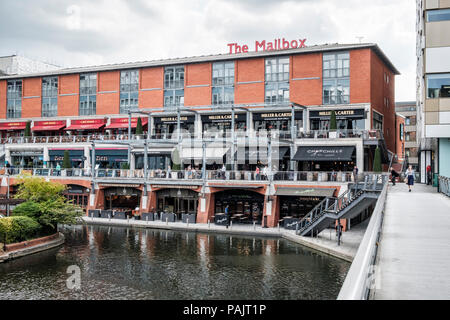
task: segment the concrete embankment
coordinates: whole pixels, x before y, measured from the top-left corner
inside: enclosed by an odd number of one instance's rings
[[[295,231],[275,228],[262,228],[261,226],[245,225],[240,224],[231,226],[227,229],[226,227],[213,224],[189,224],[178,222],[167,223],[159,221],[128,220],[84,217],[83,221],[88,224],[111,226],[118,226],[138,228],[144,228],[170,230],[190,232],[218,233],[222,234],[267,237],[280,237],[307,247],[347,261],[352,262],[364,233],[367,223],[363,223],[351,229],[343,234],[341,243],[338,247],[335,231],[325,230],[315,238],[305,237],[295,235]]]
[[[9,260],[15,259],[40,252],[62,245],[66,239],[62,233],[58,233],[56,234],[19,243],[4,246],[4,252],[0,251],[0,263],[5,262]]]

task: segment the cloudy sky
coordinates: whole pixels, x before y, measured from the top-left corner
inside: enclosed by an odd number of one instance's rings
[[[93,65],[223,53],[228,53],[227,43],[235,42],[249,45],[250,50],[254,50],[254,40],[269,40],[283,37],[290,40],[307,38],[306,45],[330,43],[352,43],[365,42],[377,43],[401,73],[396,80],[396,101],[415,100],[415,1],[411,0],[212,0],[16,0],[0,0],[0,55],[18,54],[68,67]]]

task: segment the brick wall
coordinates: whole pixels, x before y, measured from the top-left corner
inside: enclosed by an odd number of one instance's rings
[[[0,119],[6,119],[6,115],[7,97],[7,81],[5,80],[1,80],[0,83]]]
[[[58,116],[73,116],[79,114],[79,73],[74,75],[63,75],[59,77],[59,87],[58,108]]]
[[[159,108],[163,107],[164,99],[164,67],[156,67],[154,68],[145,68],[140,70],[140,88],[145,90],[139,92],[139,108]]]
[[[235,93],[235,103],[239,104],[246,103],[251,103],[264,102],[265,88],[264,82],[265,78],[265,62],[264,58],[258,58],[256,59],[250,59],[238,60],[235,65],[235,76],[236,80]],[[250,83],[239,83],[241,82],[252,82]]]
[[[22,110],[22,117],[26,118],[41,117],[42,111],[42,98],[41,100],[42,92],[42,78],[28,78],[23,80],[23,89]]]
[[[290,97],[291,101],[304,105],[318,105],[322,104],[322,53],[314,53],[316,54],[311,54],[292,56],[290,62],[291,62],[290,79],[291,77],[290,86]],[[306,78],[319,78],[317,79],[304,79]],[[295,79],[303,79],[301,80],[293,80]]]
[[[115,114],[119,114],[120,96],[120,71],[109,71],[105,72],[99,72],[98,75],[97,92],[98,90],[97,101],[97,114],[100,115]]]
[[[194,64],[186,65],[185,70],[185,80],[184,103],[186,106],[205,105],[211,105],[212,101],[211,91],[212,73],[212,63],[200,63]]]

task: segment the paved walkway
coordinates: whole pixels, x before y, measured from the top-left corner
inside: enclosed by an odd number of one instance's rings
[[[336,234],[334,230],[325,229],[315,238],[305,237],[295,235],[295,230],[286,230],[283,228],[263,228],[258,225],[254,227],[252,225],[236,224],[226,230],[226,227],[213,224],[188,224],[180,222],[168,223],[157,221],[126,220],[99,218],[83,217],[84,221],[89,224],[95,224],[125,226],[145,228],[166,229],[173,230],[197,232],[206,232],[230,234],[256,236],[282,237],[308,247],[334,256],[352,262],[363,236],[369,220],[356,226],[342,235],[342,241],[340,246],[337,245]]]
[[[408,193],[408,188],[405,183],[400,183],[395,186],[389,186],[386,203],[386,207],[378,257],[378,267],[375,271],[375,284],[374,299],[450,299],[450,275],[448,271],[450,266],[450,199],[442,194],[437,193],[435,188],[420,184],[413,186],[412,192]]]

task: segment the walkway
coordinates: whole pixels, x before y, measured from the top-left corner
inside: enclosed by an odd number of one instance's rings
[[[450,263],[450,199],[442,194],[436,193],[436,189],[429,186],[418,184],[414,186],[412,192],[408,193],[408,188],[404,183],[400,183],[395,186],[389,186],[386,203],[385,215],[378,256],[378,267],[375,271],[375,284],[374,299],[450,299],[450,274],[448,270]]]

